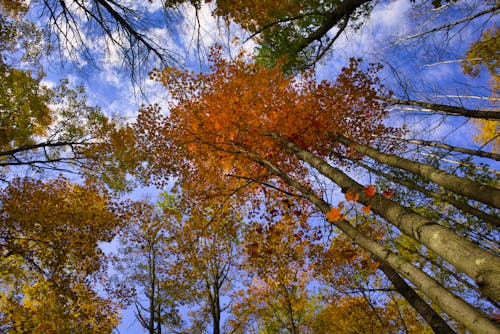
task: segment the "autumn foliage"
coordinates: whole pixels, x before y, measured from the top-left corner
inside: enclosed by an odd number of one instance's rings
[[[202,188],[206,191],[221,186],[226,189],[235,189],[243,183],[241,177],[265,180],[267,173],[258,160],[262,158],[277,163],[283,171],[304,178],[308,169],[295,158],[285,152],[282,144],[274,135],[284,136],[312,152],[324,157],[334,157],[348,154],[345,147],[340,145],[327,134],[340,133],[362,143],[374,142],[373,134],[392,133],[396,130],[385,127],[381,121],[385,116],[384,105],[374,97],[385,94],[375,75],[378,68],[372,65],[365,71],[360,70],[360,61],[353,59],[348,67],[343,69],[334,84],[324,81],[318,83],[311,72],[295,77],[284,75],[279,68],[268,68],[251,63],[243,54],[232,61],[223,60],[216,48],[211,57],[213,64],[210,73],[197,74],[170,68],[151,72],[152,78],[163,83],[174,100],[168,116],[164,116],[158,107],[153,105],[141,110],[135,132],[140,134],[138,140],[139,152],[150,152],[148,159],[150,173],[166,178],[171,175],[184,176],[183,181],[189,183],[184,189]]]
[[[1,223],[0,232],[0,280],[2,287],[0,294],[0,325],[6,328],[22,328],[26,332],[51,332],[57,328],[69,332],[103,333],[110,332],[117,323],[116,305],[100,296],[93,290],[97,281],[104,274],[105,258],[99,244],[113,239],[122,221],[114,210],[114,206],[106,194],[93,184],[75,185],[62,177],[45,183],[30,179],[17,179],[0,192]]]
[[[406,37],[398,35],[379,57],[366,54],[375,64],[353,58],[337,71],[337,58],[327,66],[331,80],[320,80],[314,73],[341,39],[349,40],[366,22],[392,24],[369,19],[368,13],[394,10],[370,0],[248,1],[183,0],[161,1],[168,20],[172,10],[192,4],[198,24],[200,11],[210,2],[213,15],[247,30],[242,35],[257,44],[252,53],[226,57],[224,47],[211,48],[208,67],[197,73],[171,66],[174,55],[152,32],[161,26],[153,0],[141,1],[130,5],[112,0],[74,1],[75,6],[66,6],[64,1],[0,0],[0,277],[0,333],[112,333],[120,323],[119,308],[135,305],[137,321],[152,334],[168,332],[203,333],[211,326],[214,333],[431,333],[497,333],[500,263],[497,254],[500,196],[496,165],[499,160],[498,112],[490,109],[497,101],[499,30],[493,19],[498,11],[498,1],[475,1],[474,6],[458,1],[411,1],[411,23]],[[157,104],[143,105],[136,118],[110,119],[99,108],[88,105],[84,89],[64,79],[57,85],[44,80],[44,55],[59,45],[66,55],[102,65],[94,55],[96,45],[112,46],[101,55],[121,55],[134,73],[150,71],[149,55],[159,58],[149,77],[166,88],[166,109]],[[471,118],[482,130],[475,139],[481,146],[452,144],[456,117]],[[158,203],[121,201],[117,198],[138,185],[155,185],[165,191]],[[415,70],[443,69],[461,69],[478,86],[451,76],[427,85],[433,75],[416,75],[421,82],[407,80]],[[426,116],[408,113],[411,109],[444,116],[436,127],[391,128],[388,124],[422,124]],[[455,45],[472,40],[461,31],[477,35],[468,49],[448,50],[441,45]],[[489,72],[492,94],[485,98],[482,66]],[[103,244],[120,242],[116,255],[105,252]],[[401,61],[402,51],[416,51],[411,62]],[[111,258],[116,274],[110,278],[107,264]],[[437,140],[434,130],[452,131]],[[389,65],[380,80],[380,61]],[[73,180],[53,173],[77,173]],[[381,80],[393,85],[394,93],[385,88]],[[410,43],[428,51],[424,57]],[[186,21],[173,19],[171,27]],[[445,42],[431,51],[433,42]],[[482,163],[494,159],[493,167]],[[380,36],[367,34],[377,42]]]

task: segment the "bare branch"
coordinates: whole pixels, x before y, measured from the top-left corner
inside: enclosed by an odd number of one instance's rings
[[[392,46],[399,44],[405,41],[423,36],[440,30],[447,29],[465,22],[467,22],[484,15],[495,12],[500,9],[500,5],[497,5],[491,8],[469,16],[451,23],[446,24],[423,32],[402,38],[397,41],[390,44]]]

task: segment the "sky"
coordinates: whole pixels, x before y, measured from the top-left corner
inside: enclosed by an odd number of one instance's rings
[[[475,79],[463,75],[457,62],[450,62],[461,58],[472,40],[478,37],[479,24],[460,25],[460,35],[454,29],[451,35],[453,39],[444,39],[439,35],[423,44],[415,44],[417,39],[390,46],[389,40],[395,41],[436,25],[451,17],[441,17],[440,11],[433,12],[426,21],[416,21],[408,11],[419,11],[409,0],[379,1],[365,24],[358,30],[347,29],[335,44],[334,48],[316,68],[318,80],[333,80],[350,57],[361,57],[365,59],[381,61],[385,66],[381,73],[382,79],[387,81],[395,93],[403,93],[407,82],[417,83],[411,96],[417,98],[436,92],[443,97],[443,101],[451,101],[444,97],[458,92],[462,95],[485,96],[483,87],[487,85],[484,76]],[[84,58],[79,56],[79,64],[72,63],[70,55],[63,53],[62,63],[59,55],[52,58],[45,67],[47,74],[45,82],[50,85],[67,76],[73,84],[81,84],[85,86],[91,104],[100,106],[107,115],[120,117],[126,122],[133,122],[141,105],[153,102],[159,103],[168,112],[168,95],[160,85],[147,79],[141,83],[142,91],[130,80],[129,72],[123,67],[120,53],[112,47],[109,53],[103,55],[104,38],[86,38],[92,52],[99,60],[99,68],[92,67]],[[229,55],[235,55],[241,47],[252,53],[256,45],[251,40],[240,46],[230,43],[235,36],[242,42],[249,35],[233,23],[229,28],[211,15],[213,4],[203,5],[197,14],[191,6],[182,6],[178,8],[174,26],[167,30],[160,21],[147,33],[156,36],[178,56],[180,66],[197,71],[206,70],[206,55],[197,51],[197,43],[205,50],[216,43],[222,43]],[[436,116],[423,118],[415,117],[411,111],[395,110],[390,121],[395,125],[405,124],[411,130],[413,136],[440,138],[446,138],[448,143],[459,146],[478,147],[471,139],[478,132],[471,122],[464,123],[462,118]],[[123,320],[118,329],[119,333],[141,333],[141,328],[134,318],[133,311],[129,309],[123,313]],[[132,7],[141,7],[153,19],[158,19],[162,10],[160,2],[131,1],[125,1]],[[139,199],[147,193],[154,202],[157,190],[151,188],[136,190],[131,196]],[[461,102],[472,107],[480,104],[480,99],[462,98]],[[400,82],[394,81],[394,70],[398,70]],[[468,0],[464,4],[472,4],[478,1]]]

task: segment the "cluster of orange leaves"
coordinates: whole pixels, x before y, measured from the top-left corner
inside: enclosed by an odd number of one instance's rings
[[[194,73],[171,68],[151,72],[152,79],[159,81],[167,88],[172,100],[168,116],[163,116],[157,107],[152,106],[142,109],[138,117],[137,132],[142,135],[138,139],[140,149],[150,155],[149,170],[155,170],[156,175],[179,175],[188,189],[196,188],[215,192],[217,188],[234,189],[242,185],[241,178],[264,180],[268,172],[258,160],[265,159],[277,166],[285,173],[304,179],[308,172],[297,158],[283,150],[283,144],[271,135],[275,134],[284,137],[305,149],[322,157],[341,156],[348,154],[348,149],[335,141],[329,134],[338,133],[364,144],[370,143],[376,134],[388,133],[392,131],[381,123],[386,113],[382,104],[375,98],[385,93],[376,78],[377,66],[362,71],[358,60],[353,59],[348,67],[344,68],[334,83],[323,81],[318,83],[312,72],[305,73],[298,77],[283,74],[279,67],[269,68],[254,63],[244,54],[229,62],[221,58],[220,50],[215,49],[210,57],[213,64],[210,73]],[[241,179],[227,178],[236,175]]]
[[[332,207],[326,215],[327,220],[331,222],[339,221],[346,216],[342,213],[343,205],[341,202],[338,207]],[[374,197],[377,193],[377,189],[375,185],[367,185],[364,190],[366,197]],[[359,193],[354,194],[352,190],[349,189],[345,194],[346,201],[351,202],[349,201],[357,202],[359,199]],[[383,196],[389,199],[393,196],[393,190],[386,190],[382,192],[382,196]],[[362,206],[361,210],[363,213],[368,214],[371,212],[371,205]]]

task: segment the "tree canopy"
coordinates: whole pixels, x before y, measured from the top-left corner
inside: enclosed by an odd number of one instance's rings
[[[119,328],[121,311],[130,307],[140,327],[151,334],[172,333],[499,333],[500,267],[498,229],[500,222],[498,72],[498,0],[410,1],[399,0],[263,1],[53,1],[0,1],[0,332],[111,333]],[[104,69],[124,81],[117,68],[126,69],[143,94],[154,88],[155,98],[141,100],[136,114],[126,113],[125,101],[117,101],[123,114],[115,116],[95,105],[92,91],[106,86],[86,87],[75,82],[73,68],[99,74]],[[203,40],[207,11],[219,27],[217,40],[208,47]],[[77,67],[62,68],[61,78],[53,78],[54,55]]]

